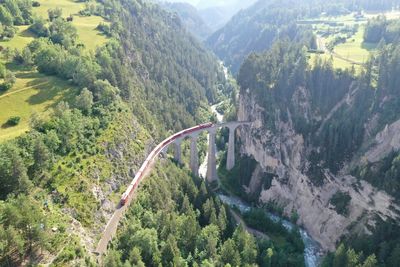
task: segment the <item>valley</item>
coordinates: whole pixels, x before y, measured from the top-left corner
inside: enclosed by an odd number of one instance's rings
[[[400,0],[307,0],[213,1],[93,0],[86,1],[62,0],[3,0],[0,7],[0,266],[172,266],[359,267],[397,267],[400,260],[400,45]]]

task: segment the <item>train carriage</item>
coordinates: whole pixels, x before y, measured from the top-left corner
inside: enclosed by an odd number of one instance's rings
[[[149,163],[160,153],[162,149],[171,143],[176,139],[181,137],[187,134],[203,129],[209,128],[213,126],[213,123],[205,123],[179,132],[167,138],[154,149],[152,151],[146,159],[125,192],[123,194],[121,198],[120,203],[122,206],[126,204],[130,196],[141,181],[145,172],[148,167]]]

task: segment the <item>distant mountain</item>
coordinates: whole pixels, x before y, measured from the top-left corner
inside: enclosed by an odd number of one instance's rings
[[[390,10],[391,8],[399,5],[400,0],[382,0],[378,1],[370,0],[356,0],[352,1],[344,0],[259,0],[251,6],[239,12],[231,18],[229,22],[210,36],[206,42],[211,49],[217,54],[234,73],[237,73],[242,62],[251,52],[261,52],[269,48],[279,38],[284,38],[289,37],[289,39],[298,37],[298,29],[297,20],[306,17],[318,17],[322,12],[326,12],[331,15],[339,10],[346,10],[346,12],[355,11],[362,9],[367,10]],[[215,24],[218,19],[218,12],[212,14],[209,10],[208,13]]]
[[[284,4],[277,5],[275,0],[264,0],[256,2],[253,6],[241,11],[237,14],[222,28],[217,31],[207,39],[207,43],[213,50],[231,69],[235,73],[238,71],[241,64],[246,57],[252,52],[260,52],[270,47],[275,40],[279,36],[285,35],[295,39],[297,27],[295,23],[297,15],[297,9],[293,9],[284,13],[282,7]]]
[[[161,5],[166,9],[173,12],[177,13],[181,19],[185,27],[195,36],[201,40],[206,39],[212,32],[211,28],[206,24],[197,9],[193,5],[186,3],[162,3]]]
[[[257,0],[250,0],[246,1],[238,0],[207,0],[203,1],[200,1],[198,5],[196,6],[200,13],[203,19],[214,32],[224,26],[234,15],[242,9],[244,9],[252,5]]]
[[[245,1],[241,0],[152,0],[162,4],[163,5],[171,8],[179,14],[183,18],[184,23],[188,23],[189,30],[195,28],[193,22],[197,22],[197,15],[201,17],[202,19],[208,27],[213,32],[219,29],[225,25],[237,12],[250,6],[256,2],[256,0],[249,0]],[[193,9],[188,6],[183,4],[188,4],[197,9],[196,16]],[[200,28],[200,32],[204,30],[204,28]],[[186,19],[189,14],[190,18],[188,20]],[[200,35],[196,33],[194,35],[199,36]],[[201,36],[204,34],[200,34]]]
[[[223,7],[228,8],[232,10],[236,9],[237,11],[243,8],[245,8],[253,4],[256,0],[250,0],[246,1],[240,0],[200,0],[196,6],[199,10],[206,9],[214,7]]]

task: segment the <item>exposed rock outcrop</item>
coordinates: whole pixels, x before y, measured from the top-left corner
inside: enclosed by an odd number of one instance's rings
[[[365,181],[360,181],[345,172],[335,175],[325,169],[323,176],[323,185],[314,185],[306,171],[310,164],[307,151],[309,150],[303,136],[295,131],[289,110],[287,111],[288,119],[285,123],[277,118],[275,122],[276,129],[275,134],[264,125],[264,109],[258,104],[254,95],[248,91],[241,94],[238,115],[239,120],[254,122],[251,129],[241,129],[239,134],[241,141],[241,153],[253,157],[258,163],[260,169],[276,175],[272,182],[272,186],[267,190],[261,190],[259,198],[261,202],[276,201],[285,207],[285,213],[290,214],[294,209],[300,216],[298,223],[305,227],[315,240],[319,241],[324,249],[333,250],[341,236],[349,232],[349,229],[368,232],[366,225],[373,225],[376,215],[384,219],[388,217],[396,218],[400,209],[394,205],[392,197],[382,191],[376,189]],[[400,120],[385,129],[376,136],[376,143],[365,156],[371,161],[382,158],[393,149],[400,149]],[[320,121],[320,118],[313,117],[309,103],[307,103],[308,93],[305,88],[300,88],[292,97],[295,106],[294,110],[303,113],[306,120]],[[331,197],[339,191],[346,193],[351,197],[346,216],[339,214],[331,203]],[[256,192],[259,179],[258,175],[254,175],[248,189],[252,193]],[[263,173],[259,169],[257,173]],[[346,103],[341,101],[340,105]]]
[[[365,153],[365,157],[369,162],[373,163],[378,161],[386,156],[393,151],[398,151],[400,148],[400,119],[390,125],[386,125],[385,129],[377,134],[375,138],[375,143],[370,149],[370,150]]]

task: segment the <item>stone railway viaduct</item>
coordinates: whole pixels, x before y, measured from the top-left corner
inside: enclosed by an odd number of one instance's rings
[[[149,173],[154,162],[160,153],[166,154],[169,146],[174,145],[174,158],[178,163],[182,163],[181,143],[187,138],[190,138],[190,168],[193,173],[198,176],[199,164],[199,159],[197,146],[197,142],[199,134],[204,131],[208,131],[208,148],[207,171],[206,178],[209,183],[217,180],[216,145],[215,143],[217,130],[221,128],[229,128],[228,152],[226,168],[230,170],[234,167],[235,161],[235,130],[239,127],[249,126],[251,122],[225,122],[227,123],[212,124],[212,123],[200,125],[182,131],[173,135],[166,139],[155,148],[143,164],[141,168],[144,171],[140,175],[138,183]],[[108,222],[103,232],[100,240],[94,253],[98,255],[99,257],[106,252],[108,244],[111,241],[117,230],[119,222],[132,201],[132,197],[131,195],[125,205],[118,204],[114,213]]]
[[[226,166],[227,170],[231,170],[235,164],[235,131],[238,127],[243,126],[250,125],[250,122],[226,122],[228,123],[215,124],[208,128],[192,132],[175,139],[172,143],[174,146],[174,158],[178,163],[182,164],[182,160],[181,145],[183,141],[189,137],[190,139],[190,168],[193,173],[197,176],[200,174],[198,173],[199,167],[199,159],[198,155],[197,142],[199,134],[203,131],[208,131],[209,138],[208,139],[208,150],[207,169],[207,173],[206,177],[209,182],[215,181],[217,178],[216,153],[216,145],[215,143],[217,130],[221,128],[229,128],[228,150],[227,157],[227,162]],[[166,146],[162,152],[165,154],[169,146]]]

